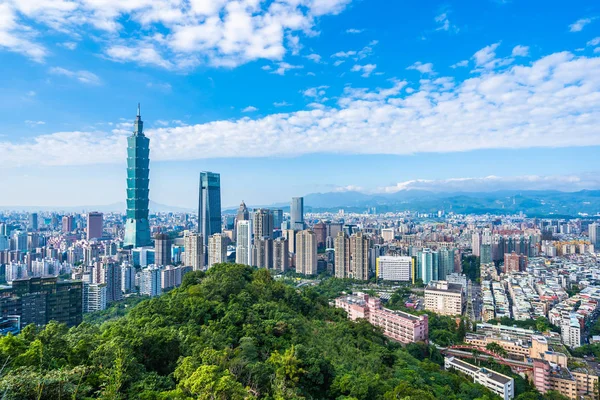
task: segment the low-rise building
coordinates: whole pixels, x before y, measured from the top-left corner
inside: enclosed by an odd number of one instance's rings
[[[466,297],[463,291],[462,285],[458,284],[449,283],[446,281],[431,281],[425,289],[425,309],[441,315],[461,315],[466,303]]]
[[[382,307],[379,299],[371,297],[367,294],[359,293],[358,294],[341,297],[335,300],[336,307],[344,309],[348,314],[348,318],[352,320],[361,319],[365,319],[374,325],[382,328],[384,335],[401,343],[428,342],[428,316],[424,315],[416,316],[405,312],[390,310]]]
[[[509,400],[514,398],[514,379],[510,377],[488,369],[479,367],[453,357],[445,357],[445,370],[454,369],[472,378],[474,382],[482,385],[501,397],[505,400]]]

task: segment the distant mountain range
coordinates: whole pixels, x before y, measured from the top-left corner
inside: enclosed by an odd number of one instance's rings
[[[336,211],[340,209],[359,212],[374,207],[378,213],[401,211],[406,210],[420,212],[434,212],[441,210],[448,212],[482,214],[488,213],[497,214],[519,213],[521,211],[528,215],[537,216],[556,215],[577,216],[581,213],[594,215],[600,212],[600,190],[586,190],[575,192],[547,191],[516,191],[476,192],[434,192],[414,190],[407,190],[394,193],[384,194],[367,194],[353,191],[343,192],[315,193],[305,196],[304,200],[307,211]]]
[[[523,212],[529,216],[568,216],[575,217],[582,214],[597,215],[600,211],[600,190],[586,190],[575,192],[547,191],[512,191],[508,190],[492,192],[434,192],[418,190],[405,190],[394,193],[380,194],[368,194],[354,191],[319,193],[304,195],[305,211],[322,212],[329,211],[336,212],[342,208],[347,212],[363,212],[374,207],[377,213],[408,211],[431,213],[441,211],[468,214],[509,214]],[[65,207],[46,207],[0,206],[0,210],[76,212],[96,211],[105,212],[124,212],[126,208],[124,201],[108,205]],[[165,205],[150,201],[150,212],[158,212],[195,213],[196,209]],[[274,207],[289,211],[289,203],[277,203],[269,205],[249,205],[249,208]],[[228,215],[237,212],[237,206],[222,210]]]

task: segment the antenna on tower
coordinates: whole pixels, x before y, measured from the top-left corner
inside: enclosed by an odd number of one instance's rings
[[[140,103],[138,103],[137,112],[137,117],[140,117],[141,116]]]

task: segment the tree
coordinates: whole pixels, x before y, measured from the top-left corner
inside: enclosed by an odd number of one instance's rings
[[[507,351],[501,346],[497,343],[495,342],[491,342],[486,345],[486,349],[490,351],[503,357],[507,357]]]

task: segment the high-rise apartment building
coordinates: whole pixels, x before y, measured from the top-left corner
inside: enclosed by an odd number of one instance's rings
[[[122,300],[122,275],[121,268],[114,260],[106,259],[102,261],[101,266],[104,277],[103,281],[106,285],[106,299],[107,303],[109,303]]]
[[[438,265],[439,261],[438,252],[434,251],[429,248],[425,248],[418,252],[417,257],[417,266],[418,278],[422,279],[423,283],[426,284],[433,280],[438,280]]]
[[[148,267],[150,268],[143,269],[140,274],[140,294],[145,295],[152,297],[160,295],[162,291],[161,278],[161,269],[157,267]]]
[[[239,220],[237,223],[236,253],[236,263],[240,264],[249,265],[253,265],[252,254],[252,239],[253,233],[251,220]]]
[[[296,231],[300,231],[304,229],[305,224],[304,223],[304,201],[303,197],[293,197],[291,202],[290,213],[291,225],[291,229]]]
[[[193,271],[203,270],[205,265],[204,246],[202,236],[201,234],[195,233],[186,232],[184,235],[184,265],[191,267]]]
[[[199,197],[198,216],[198,232],[202,234],[205,246],[208,245],[209,238],[213,235],[221,232],[221,203],[220,180],[220,174],[216,173],[204,171],[200,173]]]
[[[296,234],[293,229],[284,229],[286,230],[282,230],[282,237],[288,240],[288,247],[290,252],[295,254],[296,252]]]
[[[168,234],[156,234],[155,237],[155,264],[158,266],[166,266],[172,264],[171,261],[172,241]]]
[[[96,238],[102,238],[103,234],[103,214],[99,212],[89,212],[87,215],[87,239],[90,240]]]
[[[454,272],[455,256],[455,250],[451,248],[440,248],[438,251],[438,280],[446,280],[446,276]]]
[[[262,238],[258,238],[254,240],[253,251],[253,265],[259,268],[273,269],[273,240],[267,236]]]
[[[369,252],[370,240],[364,236],[362,232],[357,232],[350,237],[350,277],[359,280],[369,280]]]
[[[28,229],[31,231],[37,231],[38,229],[38,214],[36,213],[31,213],[29,214]]]
[[[513,252],[509,254],[507,252],[504,257],[504,271],[505,273],[526,271],[527,268],[528,258],[527,256]]]
[[[136,282],[135,281],[136,271],[134,267],[128,264],[123,264],[121,267],[121,288],[122,292],[127,294],[135,291]]]
[[[309,230],[302,230],[296,234],[296,272],[300,274],[311,275],[317,274],[317,246],[315,233]]]
[[[286,272],[289,268],[289,243],[287,239],[280,237],[273,242],[273,269],[280,272]]]
[[[69,216],[66,215],[62,217],[62,232],[65,233],[69,233],[73,231],[74,225],[74,220],[73,216],[69,215]]]
[[[210,268],[214,265],[219,263],[223,263],[227,262],[227,247],[226,240],[227,238],[224,234],[217,233],[210,236],[208,242],[208,268]]]
[[[588,226],[588,231],[589,237],[591,244],[595,246],[593,247],[596,249],[600,248],[600,223],[593,223]]]
[[[334,240],[334,270],[336,278],[345,278],[349,277],[350,269],[350,239],[345,233],[340,231],[337,234]]]
[[[238,209],[237,214],[234,221],[234,239],[238,238],[237,237],[237,225],[239,221],[246,221],[250,219],[250,214],[246,205],[244,201],[242,201]]]
[[[139,247],[151,245],[151,237],[148,216],[149,218],[149,139],[143,134],[143,122],[141,119],[140,107],[138,103],[138,109],[136,119],[134,123],[134,130],[132,135],[128,137],[127,162],[127,205],[124,242],[124,247]]]
[[[281,209],[271,209],[271,210],[273,214],[273,221],[274,229],[281,229],[281,226],[283,222],[283,210]]]
[[[85,313],[105,310],[107,306],[107,288],[106,284],[89,283],[85,282],[83,285],[83,312]]]
[[[256,239],[265,237],[272,238],[273,236],[274,223],[274,219],[272,210],[266,209],[256,209],[253,214],[253,224],[254,236]]]

